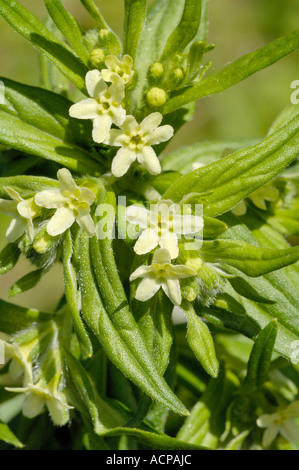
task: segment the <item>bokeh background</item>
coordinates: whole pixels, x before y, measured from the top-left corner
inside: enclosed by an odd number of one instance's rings
[[[180,146],[204,140],[216,139],[251,138],[264,136],[275,117],[284,107],[290,104],[291,82],[299,79],[299,53],[296,52],[263,71],[219,95],[202,99],[198,104],[196,114],[192,122],[188,123],[176,136],[168,147],[167,152]],[[210,0],[210,16],[209,43],[215,44],[216,48],[205,57],[213,62],[209,73],[217,71],[242,55],[259,48],[277,38],[299,28],[299,0]],[[0,75],[31,85],[39,85],[39,55],[26,40],[16,33],[0,17]],[[44,277],[38,287],[13,299],[13,302],[29,307],[50,311],[54,309],[63,291],[63,282],[61,266],[57,265]],[[121,37],[123,17],[123,0],[95,0],[112,29]],[[27,261],[22,259],[13,270],[0,279],[0,297],[7,300],[7,292],[12,283],[32,269]],[[78,0],[66,0],[66,6],[78,20],[83,30],[96,26]],[[46,11],[42,0],[18,0],[42,20],[45,16]],[[9,218],[0,215],[0,248],[5,245],[5,232],[9,222]],[[170,9],[175,0],[168,0]]]

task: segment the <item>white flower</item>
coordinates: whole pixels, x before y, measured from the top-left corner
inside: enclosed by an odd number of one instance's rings
[[[47,226],[47,232],[52,236],[56,236],[61,234],[71,227],[75,221],[85,230],[90,237],[94,236],[95,230],[94,223],[90,214],[90,207],[95,201],[95,194],[89,189],[85,187],[78,187],[72,177],[71,173],[67,169],[63,168],[58,171],[57,176],[60,183],[60,189],[46,190],[40,192],[35,195],[35,201],[37,205],[50,209],[57,209]]]
[[[88,92],[91,97],[71,106],[69,113],[71,117],[81,119],[93,119],[93,129],[92,136],[94,141],[101,144],[108,136],[112,124],[119,126],[124,122],[126,115],[126,110],[120,105],[125,97],[124,84],[122,80],[115,80],[111,86],[109,87],[103,79],[100,72],[97,70],[92,70],[87,73],[86,78],[86,87]]]
[[[111,55],[107,55],[105,59],[105,65],[109,68],[101,70],[102,78],[107,82],[114,82],[114,76],[117,75],[121,79],[122,79],[125,84],[127,84],[131,82],[134,75],[133,65],[133,61],[132,57],[128,55],[124,55],[120,61],[116,56]]]
[[[121,127],[120,125],[121,130],[111,129],[109,136],[104,142],[104,144],[121,147],[112,162],[112,174],[117,177],[123,176],[128,170],[131,164],[136,160],[140,163],[153,175],[161,173],[161,168],[160,163],[152,146],[168,140],[173,136],[173,128],[169,125],[159,127],[163,117],[158,111],[147,116],[139,125],[133,116],[127,116]]]
[[[166,248],[170,254],[171,258],[175,258],[179,255],[178,240],[178,235],[188,235],[198,233],[203,227],[203,218],[198,216],[190,215],[181,215],[180,205],[174,203],[170,200],[160,200],[157,204],[151,205],[151,210],[148,210],[143,207],[133,205],[127,208],[126,213],[126,219],[130,222],[140,226],[143,230],[135,245],[134,250],[138,255],[142,255],[151,251],[159,245],[162,248]]]
[[[22,236],[25,231],[29,239],[32,243],[34,236],[34,232],[33,219],[39,215],[40,209],[36,205],[33,198],[25,200],[21,197],[19,193],[10,187],[6,187],[5,190],[11,198],[13,200],[0,199],[0,211],[14,218],[13,219],[7,230],[6,235],[7,240],[12,243]]]
[[[192,268],[182,265],[171,265],[171,257],[167,249],[161,248],[154,253],[152,264],[148,266],[143,265],[136,269],[130,276],[130,282],[142,276],[143,278],[136,291],[135,298],[140,301],[146,301],[153,297],[160,288],[161,287],[174,305],[180,305],[182,300],[179,279],[197,275],[196,271]]]
[[[59,426],[66,424],[69,419],[69,411],[72,407],[67,404],[64,394],[60,393],[56,389],[55,392],[50,389],[54,388],[48,383],[48,388],[44,388],[38,385],[36,385],[29,382],[23,387],[6,387],[6,390],[16,393],[24,393],[26,397],[23,404],[22,411],[24,416],[30,419],[34,418],[43,412],[46,406],[54,423]]]
[[[278,200],[280,194],[278,189],[270,183],[268,183],[263,186],[248,196],[248,198],[252,201],[255,206],[262,210],[267,210],[266,201],[273,202]],[[232,209],[233,213],[238,216],[245,215],[247,211],[247,208],[245,200],[243,200]]]
[[[257,420],[257,425],[262,428],[266,428],[266,429],[263,435],[262,443],[263,447],[268,447],[276,438],[280,433],[288,442],[298,444],[299,442],[299,432],[297,426],[293,420],[299,417],[299,401],[295,401],[290,404],[284,409],[272,414],[267,414],[260,416]]]

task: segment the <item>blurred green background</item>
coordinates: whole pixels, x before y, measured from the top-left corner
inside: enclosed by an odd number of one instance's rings
[[[195,118],[179,132],[169,146],[168,150],[187,144],[209,139],[223,139],[263,136],[278,113],[286,106],[290,104],[291,82],[299,79],[299,53],[296,52],[263,71],[221,94],[201,100],[198,104]],[[209,73],[217,71],[237,58],[266,44],[298,28],[299,16],[299,0],[210,0],[210,19],[209,42],[216,44],[216,49],[207,55],[207,61],[212,60],[212,66]],[[18,35],[0,17],[0,75],[31,85],[39,85],[39,55],[26,40]],[[63,283],[61,267],[56,265],[43,279],[39,286],[12,300],[16,303],[49,311],[53,309],[63,291]],[[121,36],[123,17],[123,0],[95,0],[111,27]],[[11,284],[30,269],[29,263],[22,259],[11,272],[1,278],[0,285],[0,297],[6,299],[7,291]],[[65,5],[75,16],[84,30],[95,25],[83,8],[79,0],[66,0]],[[41,19],[45,16],[45,8],[42,0],[19,0],[24,5]],[[0,242],[1,248],[5,243],[4,235],[9,219],[3,216],[0,220],[1,229]],[[169,0],[169,9],[173,3],[177,0]]]

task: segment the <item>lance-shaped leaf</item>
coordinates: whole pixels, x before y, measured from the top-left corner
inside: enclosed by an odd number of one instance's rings
[[[85,326],[80,315],[78,304],[79,296],[76,273],[71,261],[72,253],[72,239],[69,231],[68,230],[64,237],[63,244],[62,256],[64,277],[65,293],[67,304],[72,316],[73,325],[77,335],[83,357],[90,357],[93,351],[91,341],[87,332],[86,331]]]
[[[169,37],[167,41],[161,57],[161,61],[167,61],[173,57],[177,53],[183,52],[184,50],[196,35],[198,31],[200,23],[201,13],[201,0],[185,0],[184,8],[181,20],[176,28]]]
[[[171,199],[179,203],[188,193],[201,193],[197,200],[205,205],[204,212],[206,216],[215,216],[226,212],[235,206],[248,195],[263,185],[283,170],[298,156],[299,148],[299,114],[294,119],[263,140],[258,144],[232,154],[206,166],[181,177],[178,181],[168,189],[162,198]]]
[[[76,255],[77,268],[80,288],[82,293],[82,310],[83,318],[101,343],[108,357],[125,375],[150,396],[174,411],[181,414],[186,414],[187,412],[185,408],[171,390],[158,372],[153,360],[147,351],[145,342],[142,349],[142,338],[138,331],[132,317],[119,318],[117,327],[112,321],[104,307],[94,278],[94,274],[92,270],[88,237],[83,232],[79,239],[80,243],[76,252],[79,256]],[[130,344],[123,338],[130,337]],[[118,310],[113,313],[117,316]],[[121,322],[123,322],[123,329],[121,327]],[[124,326],[128,329],[125,331]]]
[[[18,248],[15,244],[11,243],[9,243],[1,250],[0,255],[0,275],[2,275],[11,270],[16,264],[19,258],[20,254],[20,252]]]
[[[256,141],[245,139],[238,140],[207,141],[205,141],[185,146],[161,157],[161,163],[163,170],[167,171],[168,170],[179,171],[184,174],[188,172],[192,171],[192,165],[196,163],[198,167],[207,165],[217,160],[225,154],[228,155],[240,149],[245,148],[257,142]]]
[[[0,13],[3,17],[16,31],[27,39],[38,50],[49,60],[82,92],[86,93],[84,78],[88,70],[78,58],[73,53],[70,48],[63,43],[57,40],[55,36],[49,32],[45,26],[31,13],[23,6],[19,2],[10,0],[0,0]]]
[[[85,65],[88,65],[89,59],[89,55],[83,44],[83,36],[79,25],[75,18],[65,9],[61,1],[62,0],[43,0],[50,15],[57,27],[64,35],[68,42]]]
[[[197,359],[208,374],[215,378],[218,375],[219,365],[215,352],[214,342],[210,332],[207,326],[196,314],[191,303],[184,302],[182,306],[186,314],[188,319],[187,340],[190,347]]]
[[[53,315],[47,313],[43,313],[35,309],[29,309],[19,306],[0,300],[0,331],[9,335],[13,334],[20,330],[24,329],[32,325],[32,323],[37,322],[49,321]]]
[[[126,436],[131,437],[141,443],[153,449],[160,450],[210,450],[206,447],[202,447],[198,445],[186,443],[181,440],[177,439],[171,437],[166,434],[160,434],[144,430],[126,427],[116,428],[110,431],[105,432],[102,436]]]
[[[272,249],[255,246],[241,241],[225,240],[216,240],[212,241],[204,241],[202,246],[200,252],[205,261],[215,263],[225,263],[238,269],[250,277],[257,277],[292,264],[299,260],[299,247],[283,249]]]
[[[0,142],[4,145],[29,154],[55,161],[73,170],[95,174],[101,172],[101,165],[95,161],[90,153],[81,146],[81,136],[83,131],[69,116],[69,109],[72,103],[68,100],[54,93],[35,87],[26,86],[7,79],[2,79],[5,86],[5,104],[0,104]]]
[[[140,36],[143,29],[145,20],[146,12],[146,0],[125,0],[125,12],[124,31],[123,50],[124,54],[129,54],[134,60],[136,55],[136,54]]]
[[[243,390],[250,390],[262,385],[267,379],[273,351],[277,334],[277,321],[273,320],[260,332],[255,341],[248,363],[246,376],[242,385]]]
[[[22,442],[19,440],[11,430],[7,424],[3,423],[0,422],[0,441],[4,441],[5,443],[10,444],[17,448],[22,448],[23,446]]]
[[[29,290],[36,286],[40,280],[43,274],[43,270],[41,269],[37,269],[27,274],[21,278],[12,285],[9,290],[8,297],[10,298],[20,294]]]
[[[277,334],[275,350],[287,358],[298,360],[297,348],[297,343],[299,336],[299,323],[298,319],[299,299],[297,286],[299,281],[299,274],[297,265],[293,265],[276,272],[270,273],[256,279],[247,276],[231,267],[230,271],[234,274],[243,279],[247,286],[251,288],[249,295],[243,296],[236,294],[236,300],[242,304],[246,310],[246,316],[242,315],[236,315],[230,312],[212,307],[203,309],[198,313],[217,325],[237,331],[251,338],[256,336],[260,330],[266,326],[272,319],[277,319]],[[224,239],[243,240],[253,245],[257,244],[257,240],[249,229],[231,214],[226,214],[225,221],[232,227],[223,234]],[[263,243],[266,247],[273,246],[273,240],[267,241],[265,234],[263,237]],[[281,243],[277,246],[289,246],[281,235]],[[258,294],[257,300],[249,297],[254,296]],[[229,292],[232,296],[234,291],[230,288]],[[266,296],[266,301],[261,300]]]
[[[192,86],[188,87],[177,93],[166,103],[163,109],[164,114],[173,112],[189,102],[197,100],[200,98],[221,92],[245,79],[251,75],[271,65],[285,56],[299,48],[299,31],[296,31],[276,40],[268,45],[261,48],[238,59],[221,71],[211,76]]]

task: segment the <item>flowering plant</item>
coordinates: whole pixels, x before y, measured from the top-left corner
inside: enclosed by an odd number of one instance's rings
[[[287,108],[273,124],[266,137],[247,146],[244,142],[225,143],[202,142],[173,152],[164,151],[169,140],[194,114],[197,99],[220,93],[299,48],[298,30],[236,60],[218,73],[207,74],[206,56],[215,46],[207,44],[208,0],[181,0],[174,3],[169,22],[169,1],[155,0],[149,9],[146,0],[125,0],[125,19],[122,43],[110,29],[93,0],[80,0],[98,27],[84,32],[61,0],[43,0],[49,14],[44,25],[18,1],[0,0],[0,13],[7,22],[42,54],[42,87],[28,86],[2,77],[5,96],[0,108],[0,131],[1,155],[10,170],[0,176],[0,211],[12,218],[6,233],[7,244],[0,254],[0,275],[12,270],[22,255],[29,259],[34,268],[9,289],[10,298],[34,287],[56,262],[63,265],[64,293],[55,312],[41,312],[0,300],[0,347],[5,351],[0,373],[0,408],[14,406],[13,414],[5,420],[0,413],[0,439],[9,445],[39,448],[57,441],[57,428],[61,426],[72,448],[104,450],[111,449],[235,449],[280,448],[298,444],[298,431],[293,420],[298,417],[296,350],[299,341],[298,314],[299,247],[289,239],[299,234],[298,203],[299,108],[295,104]],[[171,320],[174,305],[187,320],[178,326]]]

